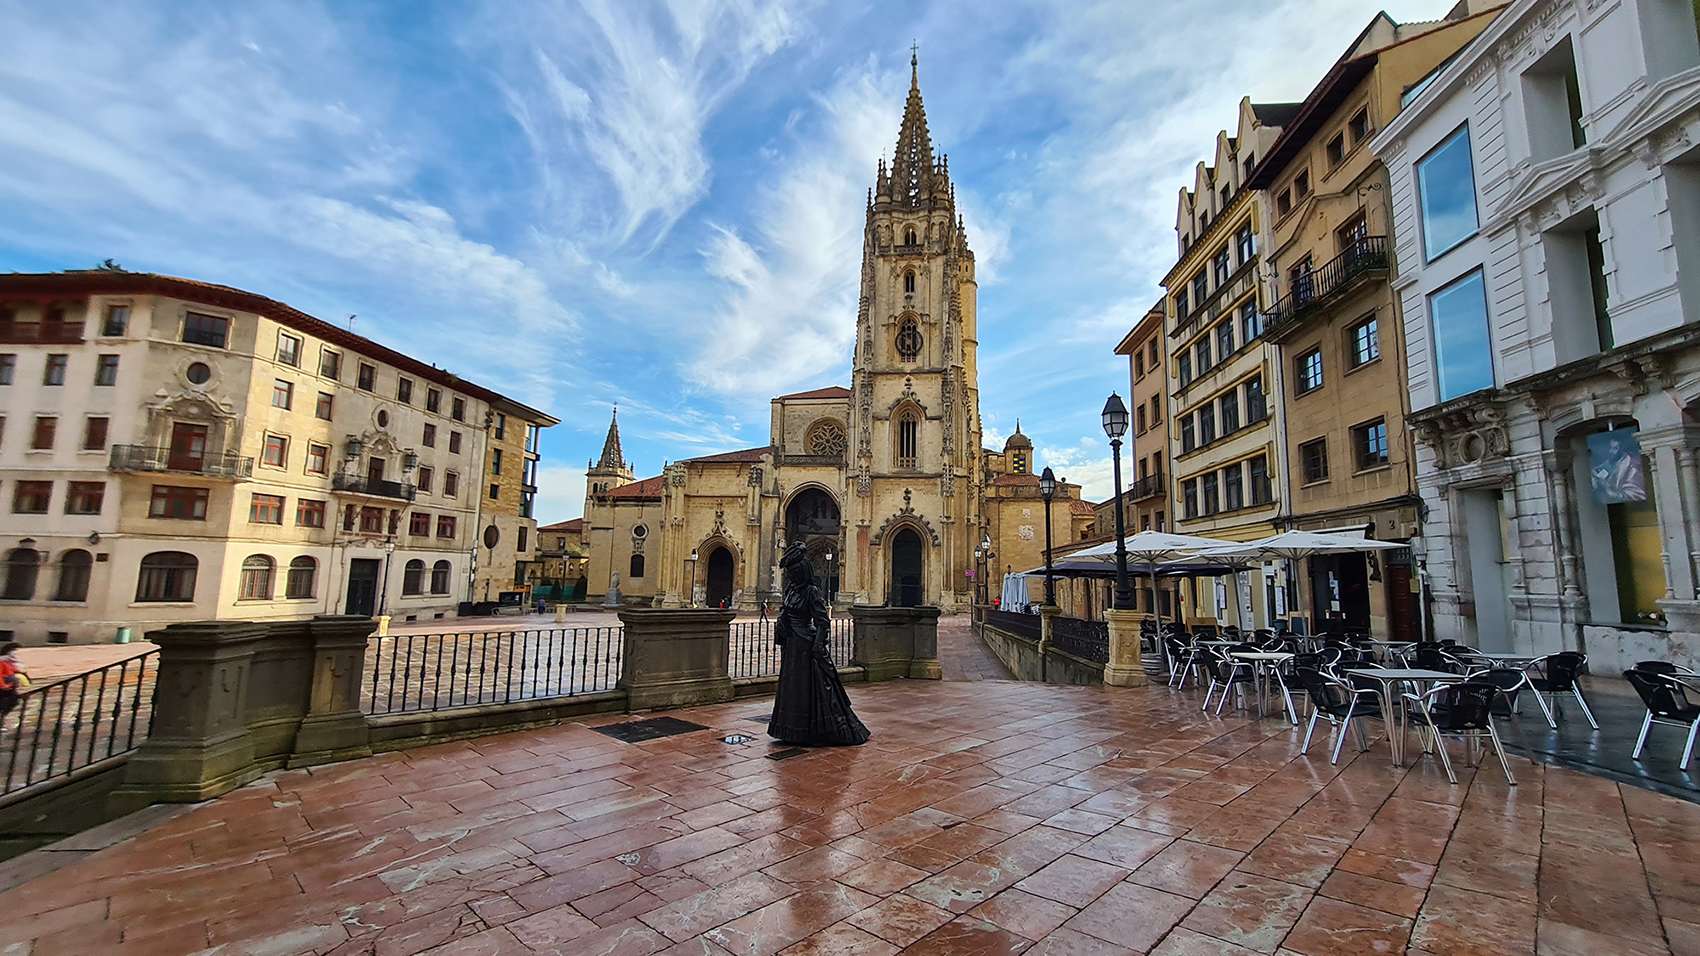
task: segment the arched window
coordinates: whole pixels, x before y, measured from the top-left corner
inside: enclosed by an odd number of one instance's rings
[[[905,230],[904,237],[904,245],[909,246],[913,246],[918,245],[918,241],[917,234],[914,228],[910,227]]]
[[[919,417],[915,410],[911,408],[900,413],[897,419],[897,455],[899,468],[916,468],[918,464],[918,443]]]
[[[916,290],[916,278],[914,272],[912,270],[904,272],[903,283],[903,291],[907,294],[913,294]]]
[[[433,565],[431,577],[431,592],[438,595],[447,594],[450,586],[451,566],[450,562],[446,560],[439,560]]]
[[[11,600],[29,600],[33,598],[39,572],[40,557],[33,548],[17,548],[8,552],[5,565],[5,579],[3,588],[0,588],[0,599]]]
[[[291,560],[286,581],[286,597],[293,599],[308,599],[315,597],[317,563],[314,558],[307,556],[299,556]]]
[[[54,601],[82,602],[87,600],[92,562],[92,557],[89,552],[81,549],[73,549],[65,552],[60,558],[58,579],[54,597]]]
[[[262,555],[254,555],[246,559],[242,565],[239,590],[239,600],[270,600],[273,595],[275,564],[272,558]]]
[[[136,602],[193,602],[198,564],[195,556],[182,552],[164,551],[151,553],[140,562]]]
[[[634,554],[630,557],[628,578],[633,579],[638,579],[644,577],[645,571],[645,556],[642,554]]]
[[[912,317],[905,317],[900,323],[895,343],[899,356],[903,361],[912,362],[917,360],[922,348],[922,337],[916,320]]]
[[[402,592],[404,596],[415,596],[423,593],[423,581],[425,570],[425,563],[417,558],[406,562],[404,571]]]

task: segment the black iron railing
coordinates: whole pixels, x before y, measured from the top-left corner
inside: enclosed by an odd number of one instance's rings
[[[407,500],[414,500],[417,490],[415,484],[378,479],[360,475],[335,474],[332,482],[334,490],[379,497]]]
[[[173,472],[211,477],[245,479],[252,476],[254,458],[227,453],[190,455],[167,447],[129,444],[112,445],[109,454],[109,469],[116,471],[157,472]]]
[[[1041,619],[1039,615],[991,609],[986,612],[985,623],[1000,630],[1036,641],[1040,640],[1042,632]]]
[[[27,688],[13,711],[0,720],[0,794],[6,794],[67,775],[94,763],[133,751],[148,734],[151,722],[158,650],[150,650],[109,665]]]
[[[1164,493],[1164,476],[1160,471],[1141,478],[1134,482],[1127,492],[1129,500],[1137,501]]]
[[[735,679],[775,676],[780,670],[780,649],[774,642],[774,619],[734,622],[731,626],[728,667],[730,676]],[[849,666],[853,653],[853,619],[847,615],[830,618],[830,639],[829,654],[837,667]]]
[[[1266,331],[1277,331],[1330,301],[1348,288],[1359,278],[1370,273],[1387,271],[1389,264],[1389,244],[1386,236],[1366,236],[1358,239],[1338,255],[1321,266],[1293,278],[1287,295],[1278,300],[1268,314]]]
[[[1109,638],[1106,622],[1084,620],[1058,616],[1052,619],[1052,630],[1051,645],[1062,651],[1075,656],[1100,663],[1106,663],[1109,658]]]
[[[364,679],[364,711],[369,714],[428,712],[457,707],[571,696],[614,689],[620,675],[623,646],[623,628],[612,626],[494,632],[391,635],[369,640]]]

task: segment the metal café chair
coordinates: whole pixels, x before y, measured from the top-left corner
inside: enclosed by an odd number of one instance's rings
[[[1201,653],[1205,663],[1205,670],[1210,676],[1210,683],[1201,709],[1208,712],[1211,698],[1219,685],[1223,691],[1218,703],[1215,713],[1219,717],[1231,689],[1243,703],[1245,695],[1245,687],[1255,680],[1252,665],[1247,662],[1238,661],[1229,656],[1226,649],[1219,651],[1213,648],[1204,648]]]
[[[1687,728],[1688,733],[1679,767],[1683,771],[1687,770],[1700,726],[1700,705],[1689,700],[1685,692],[1693,690],[1700,694],[1700,689],[1690,682],[1700,675],[1663,670],[1647,670],[1640,663],[1634,668],[1624,671],[1623,675],[1641,698],[1647,710],[1631,759],[1639,760],[1651,727],[1656,723]]]
[[[1367,718],[1384,719],[1380,705],[1380,695],[1376,690],[1366,687],[1356,687],[1315,667],[1301,666],[1294,670],[1295,683],[1303,689],[1310,703],[1310,715],[1300,753],[1307,753],[1318,721],[1325,718],[1330,724],[1334,739],[1330,760],[1331,764],[1337,764],[1348,726],[1356,734],[1360,753],[1369,747],[1361,725],[1352,722]]]
[[[1598,730],[1599,726],[1585,700],[1577,680],[1587,660],[1584,654],[1574,651],[1564,651],[1549,655],[1537,662],[1546,676],[1530,678],[1531,687],[1539,694],[1548,695],[1551,699],[1551,713],[1556,718],[1560,712],[1558,704],[1558,695],[1567,692],[1573,695],[1592,728]]]
[[[1466,740],[1466,760],[1473,764],[1473,752],[1483,738],[1490,740],[1510,786],[1517,786],[1492,718],[1493,701],[1501,693],[1495,684],[1476,677],[1459,683],[1439,685],[1422,694],[1404,694],[1404,699],[1412,705],[1412,714],[1420,719],[1419,730],[1427,734],[1440,758],[1450,783],[1458,783],[1444,743],[1444,737],[1457,737]]]

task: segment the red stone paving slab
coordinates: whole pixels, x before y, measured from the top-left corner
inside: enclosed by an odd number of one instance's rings
[[[1281,721],[1201,713],[1196,690],[901,681],[850,689],[875,738],[866,746],[769,761],[766,741],[729,747],[719,737],[748,728],[767,701],[743,701],[676,712],[710,729],[630,746],[576,723],[445,744],[338,765],[284,772],[150,826],[131,838],[0,892],[0,955],[184,953],[221,945],[226,953],[688,954],[1099,953],[1514,953],[1700,953],[1700,805],[1517,759],[1515,789],[1490,767],[1449,785],[1430,757],[1409,768],[1391,768],[1383,741],[1330,766],[1323,747],[1298,756],[1299,732]]]

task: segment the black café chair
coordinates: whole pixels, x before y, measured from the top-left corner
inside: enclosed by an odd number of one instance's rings
[[[1250,663],[1233,659],[1227,654],[1232,648],[1226,648],[1219,651],[1213,648],[1204,648],[1201,652],[1201,659],[1210,679],[1202,709],[1208,712],[1210,701],[1217,688],[1222,688],[1215,713],[1219,717],[1231,689],[1243,701],[1245,687],[1254,681],[1253,669]]]
[[[1549,655],[1538,663],[1545,677],[1530,677],[1530,685],[1538,693],[1547,695],[1551,700],[1551,710],[1555,718],[1559,714],[1558,695],[1567,692],[1572,694],[1593,729],[1598,730],[1599,726],[1583,696],[1577,679],[1586,663],[1586,655],[1575,651],[1564,651]]]
[[[1411,664],[1415,669],[1429,670],[1450,673],[1463,673],[1465,669],[1464,664],[1446,650],[1446,645],[1434,643],[1418,643],[1410,657]]]
[[[1301,666],[1294,669],[1294,683],[1304,691],[1310,702],[1311,712],[1300,754],[1307,753],[1318,721],[1325,718],[1330,724],[1334,738],[1330,761],[1336,765],[1349,726],[1356,735],[1360,752],[1369,748],[1362,726],[1352,722],[1367,718],[1382,719],[1379,694],[1373,688],[1357,687],[1313,667]]]
[[[1528,676],[1526,671],[1514,668],[1497,667],[1473,674],[1471,678],[1493,684],[1499,692],[1492,700],[1492,716],[1509,719],[1519,717],[1517,707],[1519,695],[1528,683]]]
[[[1683,771],[1687,770],[1700,726],[1700,705],[1690,701],[1686,694],[1687,690],[1698,690],[1693,685],[1685,682],[1685,678],[1693,680],[1696,676],[1663,670],[1646,670],[1639,664],[1634,668],[1624,671],[1623,675],[1641,698],[1647,710],[1631,759],[1639,760],[1651,727],[1656,723],[1687,728],[1688,733],[1679,767]]]
[[[1167,651],[1169,671],[1169,686],[1185,687],[1188,672],[1192,673],[1196,682],[1198,678],[1197,670],[1199,649],[1182,637],[1174,635],[1165,637],[1165,646]]]
[[[1439,685],[1422,694],[1405,694],[1404,698],[1412,704],[1411,712],[1420,729],[1426,731],[1440,759],[1450,783],[1457,783],[1443,737],[1458,737],[1466,740],[1466,760],[1470,759],[1474,748],[1485,738],[1490,741],[1502,767],[1509,785],[1517,786],[1492,718],[1493,701],[1501,692],[1494,683],[1475,677],[1459,683]]]

